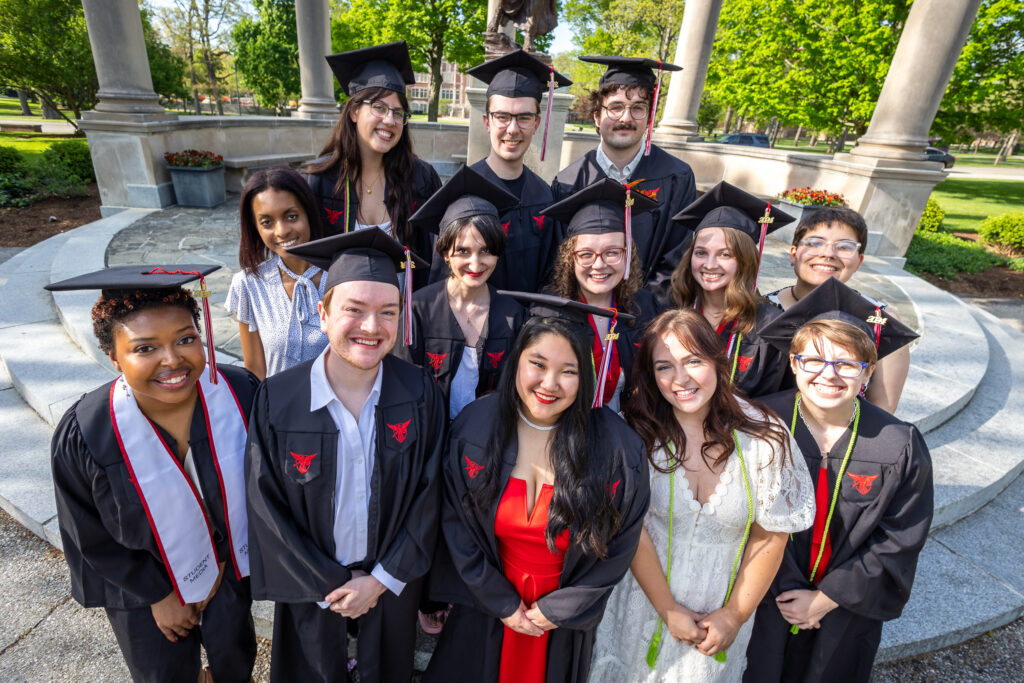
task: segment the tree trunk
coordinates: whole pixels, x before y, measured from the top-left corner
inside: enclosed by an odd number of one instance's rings
[[[1014,130],[1005,140],[994,161],[994,165],[997,165],[1002,162],[1006,161],[1009,156],[1011,156],[1016,146],[1019,135],[1019,130]]]
[[[818,143],[819,139],[819,132],[815,131],[812,135],[810,139],[809,146],[815,148]]]
[[[793,146],[798,147],[799,140],[802,130],[802,123],[798,127],[794,137]]]
[[[736,127],[734,132],[741,133],[744,123],[744,117],[741,113],[737,120]]]
[[[21,115],[26,116],[31,116],[32,114],[31,109],[30,109],[26,92],[22,90],[17,91],[21,111]]]
[[[49,120],[54,120],[62,118],[56,109],[44,100],[41,104],[43,118]]]
[[[723,131],[726,134],[728,134],[733,118],[734,112],[731,105],[727,107],[726,116]]]
[[[428,121],[433,122],[437,122],[440,95],[442,82],[442,45],[435,44],[431,52],[429,63],[431,83],[430,94],[430,98],[428,104]]]

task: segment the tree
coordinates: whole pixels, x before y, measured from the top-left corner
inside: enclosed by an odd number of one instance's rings
[[[151,12],[148,7],[142,6],[140,10],[147,53],[154,91],[158,94],[168,99],[174,98],[183,99],[187,97],[187,91],[184,81],[187,66],[184,59],[172,51],[171,47],[164,43],[153,26]]]
[[[294,1],[290,0],[254,0],[254,6],[258,15],[258,20],[243,18],[233,27],[232,36],[235,47],[235,65],[261,106],[274,107],[281,113],[290,96],[297,95],[302,91],[298,63],[298,44]]]
[[[442,61],[446,60],[464,69],[484,60],[482,35],[486,27],[486,0],[343,0],[337,4],[332,23],[332,45],[336,51],[344,51],[381,43],[403,40],[407,41],[414,69],[429,72],[431,79],[430,98],[428,106],[428,120],[436,122],[442,79]]]

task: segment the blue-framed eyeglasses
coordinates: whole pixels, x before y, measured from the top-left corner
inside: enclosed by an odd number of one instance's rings
[[[827,366],[831,366],[836,375],[845,379],[858,379],[870,364],[866,362],[849,359],[842,359],[831,361],[816,357],[804,356],[800,354],[790,354],[796,359],[801,370],[817,375],[824,371]]]

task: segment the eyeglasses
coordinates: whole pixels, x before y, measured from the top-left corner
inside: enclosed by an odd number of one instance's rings
[[[822,238],[814,237],[811,237],[800,240],[799,245],[805,248],[811,253],[816,255],[824,252],[827,247],[831,246],[836,256],[842,259],[846,259],[854,257],[859,251],[861,243],[853,240],[845,239],[833,241],[828,241]]]
[[[394,121],[403,126],[406,125],[411,118],[411,114],[399,108],[391,108],[378,101],[365,99],[359,101],[363,104],[369,105],[371,113],[378,119],[385,119],[389,111],[392,114]]]
[[[487,113],[496,123],[502,127],[506,127],[510,125],[514,119],[520,128],[525,128],[531,125],[540,115],[536,113],[522,113],[514,114],[507,112],[496,111]]]
[[[650,110],[650,106],[646,103],[634,103],[628,106],[622,103],[615,103],[608,106],[600,107],[605,110],[610,118],[615,119],[621,119],[628,108],[631,117],[635,120],[642,120],[648,117]]]
[[[599,256],[606,265],[613,266],[619,264],[623,259],[625,252],[625,248],[611,248],[601,252],[597,252],[585,249],[572,252],[576,263],[582,267],[591,267]]]
[[[858,379],[870,363],[860,361],[844,359],[831,361],[816,357],[810,357],[797,354],[790,354],[796,359],[801,370],[816,375],[822,373],[827,366],[831,366],[836,375],[845,379]]]

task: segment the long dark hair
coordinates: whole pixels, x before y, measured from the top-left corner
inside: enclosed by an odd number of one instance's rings
[[[276,166],[258,170],[250,176],[243,189],[239,204],[240,235],[238,263],[246,273],[253,273],[271,254],[259,234],[252,206],[254,197],[268,189],[292,193],[305,212],[309,229],[309,241],[323,237],[323,230],[315,195],[305,179],[297,172],[285,166]]]
[[[709,468],[723,464],[736,447],[733,429],[769,442],[775,452],[785,459],[789,457],[789,440],[786,430],[768,417],[771,413],[760,403],[747,399],[754,408],[753,416],[744,410],[731,388],[729,378],[730,368],[727,356],[718,335],[702,315],[689,309],[675,309],[661,314],[649,325],[643,337],[624,391],[623,406],[625,419],[643,439],[651,466],[661,472],[670,472],[682,466],[686,445],[685,434],[670,405],[663,397],[654,376],[653,365],[653,351],[660,338],[667,333],[674,334],[681,344],[695,356],[713,364],[717,383],[704,424],[705,440],[701,448],[702,457]],[[667,467],[655,460],[652,454],[667,446],[670,442],[675,446],[675,455]],[[716,451],[721,454],[716,457],[711,456]]]
[[[391,94],[396,94],[403,108],[409,112],[409,105],[405,93],[378,87],[362,89],[346,102],[328,140],[319,155],[328,157],[321,161],[304,165],[302,171],[316,175],[336,168],[338,175],[332,195],[336,197],[344,193],[344,183],[350,181],[354,183],[361,178],[361,163],[356,126],[351,115],[365,100],[376,101],[384,98]],[[383,165],[387,187],[387,209],[396,237],[404,244],[410,244],[414,229],[407,223],[416,199],[412,173],[415,158],[410,134],[407,126],[402,129],[397,144],[383,156]]]
[[[556,258],[551,283],[545,290],[559,296],[576,301],[581,298],[581,289],[575,273],[574,253],[577,242],[577,235],[566,239],[560,244]],[[630,276],[620,281],[613,291],[617,309],[625,313],[639,314],[639,308],[634,305],[634,297],[642,286],[642,266],[635,244],[633,244],[630,256]],[[635,322],[626,323],[631,327]]]
[[[579,388],[574,402],[559,417],[549,450],[554,471],[554,489],[546,532],[547,545],[554,553],[556,537],[565,529],[571,529],[575,540],[586,553],[599,557],[607,556],[607,542],[618,528],[619,517],[607,488],[611,475],[611,459],[595,456],[595,450],[601,447],[591,414],[594,389],[594,371],[589,343],[562,320],[547,318],[531,318],[524,326],[511,350],[497,386],[499,427],[491,436],[487,451],[491,466],[481,470],[485,480],[470,495],[478,509],[487,510],[500,495],[500,472],[504,450],[515,436],[521,400],[516,389],[517,368],[523,352],[535,344],[542,335],[551,334],[568,340],[575,354],[579,368]]]

